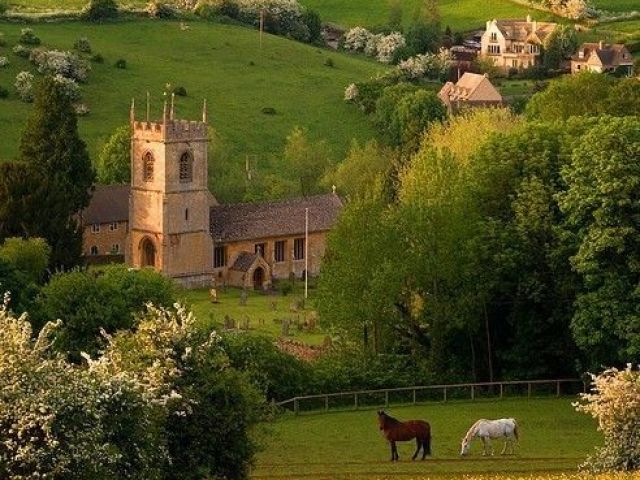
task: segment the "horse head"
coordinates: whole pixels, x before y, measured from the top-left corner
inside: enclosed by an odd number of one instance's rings
[[[384,426],[385,426],[387,416],[384,410],[380,410],[377,412],[378,418],[378,422],[379,428],[380,430],[384,430]]]
[[[465,456],[469,453],[470,445],[470,439],[466,436],[462,439],[461,443],[461,447],[460,456]]]

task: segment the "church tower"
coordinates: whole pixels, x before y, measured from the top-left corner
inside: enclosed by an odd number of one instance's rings
[[[208,190],[207,147],[208,139],[206,102],[203,108],[203,121],[176,120],[173,114],[173,98],[170,110],[165,102],[162,120],[157,122],[145,121],[136,121],[134,105],[132,103],[130,118],[132,135],[131,144],[131,191],[129,203],[129,239],[127,263],[135,267],[151,267],[187,285],[203,282],[212,277],[213,263],[213,244],[210,232],[210,214],[211,196]]]

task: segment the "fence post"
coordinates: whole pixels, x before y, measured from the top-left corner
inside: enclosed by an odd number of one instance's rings
[[[412,392],[413,394],[413,399],[412,397],[413,403],[414,406],[416,403],[416,389],[414,388]]]
[[[471,400],[474,400],[475,398],[475,386],[473,385],[471,385]]]
[[[299,411],[299,407],[298,400],[297,398],[294,398],[294,414],[297,415],[298,415]]]
[[[325,411],[328,411],[329,407],[329,399],[328,395],[324,397],[325,401]]]
[[[503,397],[503,385],[501,382],[499,385],[500,397],[501,400]]]
[[[354,409],[358,410],[357,409],[359,408],[358,395],[357,393],[354,393]]]
[[[447,402],[447,389],[445,386],[443,389],[443,398],[444,402]]]
[[[532,391],[532,387],[530,382],[527,383],[528,389],[528,398],[532,397],[531,396]]]
[[[561,383],[558,379],[557,383],[556,396],[558,396],[559,397],[561,393],[561,387],[560,385]]]
[[[389,405],[389,390],[385,390],[385,407],[388,407]]]

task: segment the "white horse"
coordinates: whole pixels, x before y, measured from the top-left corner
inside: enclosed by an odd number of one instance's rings
[[[505,437],[505,442],[501,454],[505,455],[508,445],[510,448],[510,453],[514,454],[514,444],[519,439],[518,434],[518,426],[516,420],[512,418],[507,419],[489,420],[481,419],[473,424],[466,434],[461,443],[461,449],[460,456],[468,455],[471,442],[475,437],[480,437],[483,443],[483,455],[494,454],[493,448],[491,444],[491,439]]]

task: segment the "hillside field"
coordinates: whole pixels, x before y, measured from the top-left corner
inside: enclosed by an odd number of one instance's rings
[[[468,402],[433,403],[408,407],[388,407],[389,414],[402,420],[423,419],[431,423],[433,456],[422,462],[409,460],[415,449],[415,441],[398,443],[400,462],[390,463],[390,447],[378,432],[376,410],[351,411],[325,414],[285,415],[277,419],[271,426],[271,435],[264,441],[264,450],[260,452],[252,477],[277,479],[296,478],[322,479],[331,478],[354,478],[367,479],[387,476],[401,478],[426,475],[456,474],[459,479],[463,473],[504,473],[561,470],[574,470],[601,440],[590,417],[575,411],[571,405],[572,398],[537,398]],[[472,443],[471,456],[461,459],[459,455],[460,441],[470,426],[479,418],[513,417],[518,420],[520,431],[520,443],[515,456],[499,456],[503,441],[493,441],[497,452],[494,457],[482,457],[480,440]]]
[[[138,118],[144,118],[146,92],[151,91],[152,118],[159,118],[162,111],[162,94],[167,83],[187,88],[188,98],[177,97],[176,115],[180,118],[200,118],[203,98],[208,99],[210,123],[221,135],[224,143],[242,163],[246,153],[260,158],[280,154],[286,137],[295,126],[307,127],[313,139],[327,139],[336,161],[341,159],[352,138],[365,139],[373,137],[373,131],[359,111],[342,101],[344,88],[351,82],[371,77],[384,68],[374,62],[295,42],[280,37],[265,35],[261,50],[257,31],[247,28],[195,21],[189,22],[187,30],[182,30],[178,21],[138,20],[97,25],[78,22],[36,24],[32,26],[47,47],[68,51],[79,37],[86,36],[90,41],[94,52],[104,56],[105,64],[93,64],[88,83],[82,87],[83,98],[92,112],[80,120],[80,131],[94,157],[115,128],[128,122],[129,108],[132,97],[136,97]],[[0,48],[0,56],[7,56],[11,63],[0,71],[0,85],[11,90],[10,98],[0,101],[0,122],[3,140],[0,144],[0,159],[11,159],[17,151],[19,138],[31,106],[20,101],[13,87],[16,74],[23,70],[35,71],[35,67],[25,59],[16,56],[10,51],[17,42],[23,24],[0,23],[0,32],[4,32],[7,46]],[[113,65],[118,58],[126,59],[127,69],[117,69]],[[263,107],[275,108],[277,115],[262,114]],[[324,65],[328,58],[333,60],[334,67]]]

